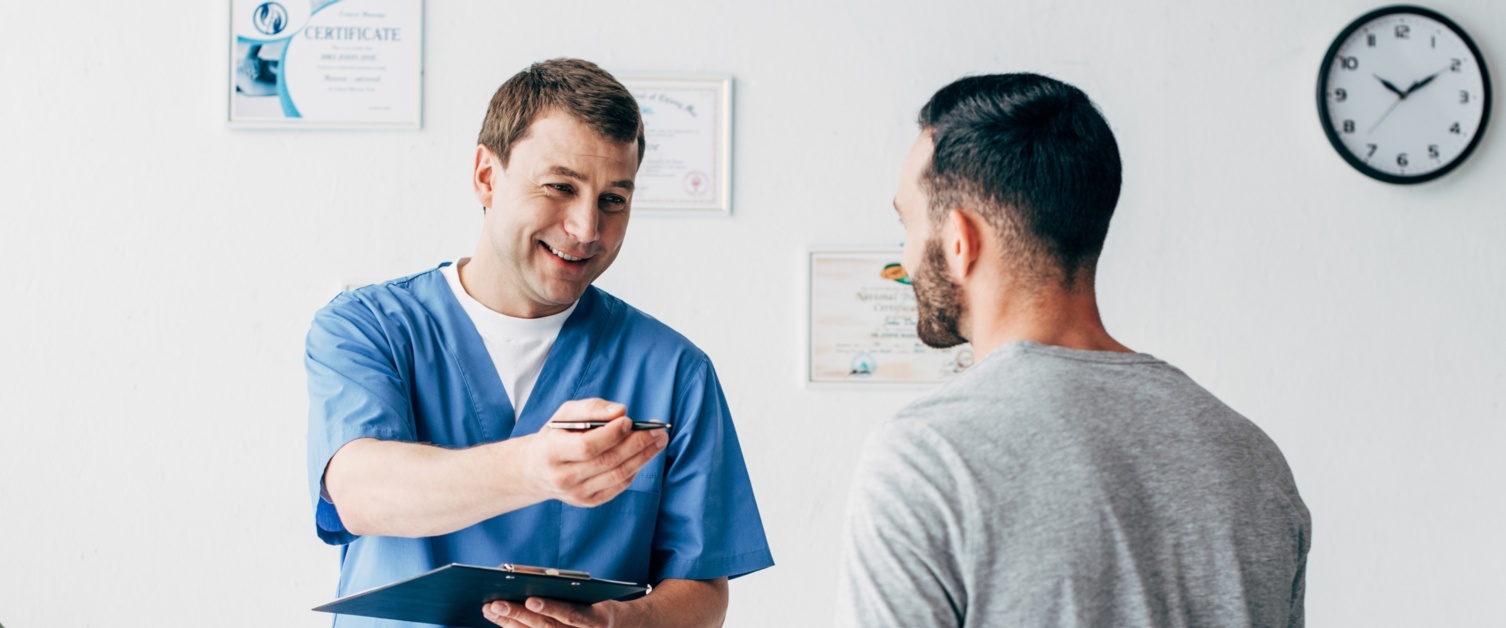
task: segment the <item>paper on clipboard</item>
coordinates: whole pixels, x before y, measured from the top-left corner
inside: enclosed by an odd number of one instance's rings
[[[584,572],[508,565],[498,568],[456,564],[449,564],[411,578],[341,598],[313,609],[317,611],[452,626],[486,628],[496,626],[484,618],[481,607],[493,601],[521,602],[529,597],[541,597],[586,604],[633,597],[651,592],[652,586],[592,578]]]

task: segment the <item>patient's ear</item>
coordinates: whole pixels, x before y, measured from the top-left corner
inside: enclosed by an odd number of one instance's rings
[[[977,271],[977,265],[984,248],[985,226],[978,215],[958,208],[949,211],[943,229],[943,244],[950,271],[954,277],[960,280],[966,278]]]
[[[485,208],[491,208],[495,190],[495,184],[501,173],[500,162],[492,152],[484,145],[476,146],[475,160],[473,167],[473,189],[479,203]]]

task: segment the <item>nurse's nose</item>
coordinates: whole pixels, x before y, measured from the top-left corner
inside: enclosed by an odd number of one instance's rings
[[[565,232],[578,242],[587,243],[596,241],[599,237],[599,223],[600,215],[595,197],[582,196],[570,204],[566,211],[564,226]]]

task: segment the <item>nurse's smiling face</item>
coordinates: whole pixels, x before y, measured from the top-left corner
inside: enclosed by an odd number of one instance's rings
[[[564,311],[611,265],[620,250],[628,222],[638,156],[636,143],[620,143],[604,138],[587,125],[564,113],[547,113],[534,120],[523,139],[514,144],[506,167],[487,148],[478,145],[473,181],[478,200],[487,208],[480,242],[475,256],[461,270],[462,283],[473,298],[492,309],[515,317],[534,318]]]

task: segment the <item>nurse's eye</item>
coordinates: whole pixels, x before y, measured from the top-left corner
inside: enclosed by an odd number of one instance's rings
[[[621,211],[625,209],[627,205],[627,199],[623,196],[612,194],[607,194],[600,197],[600,208],[604,211],[613,212],[613,213]]]

